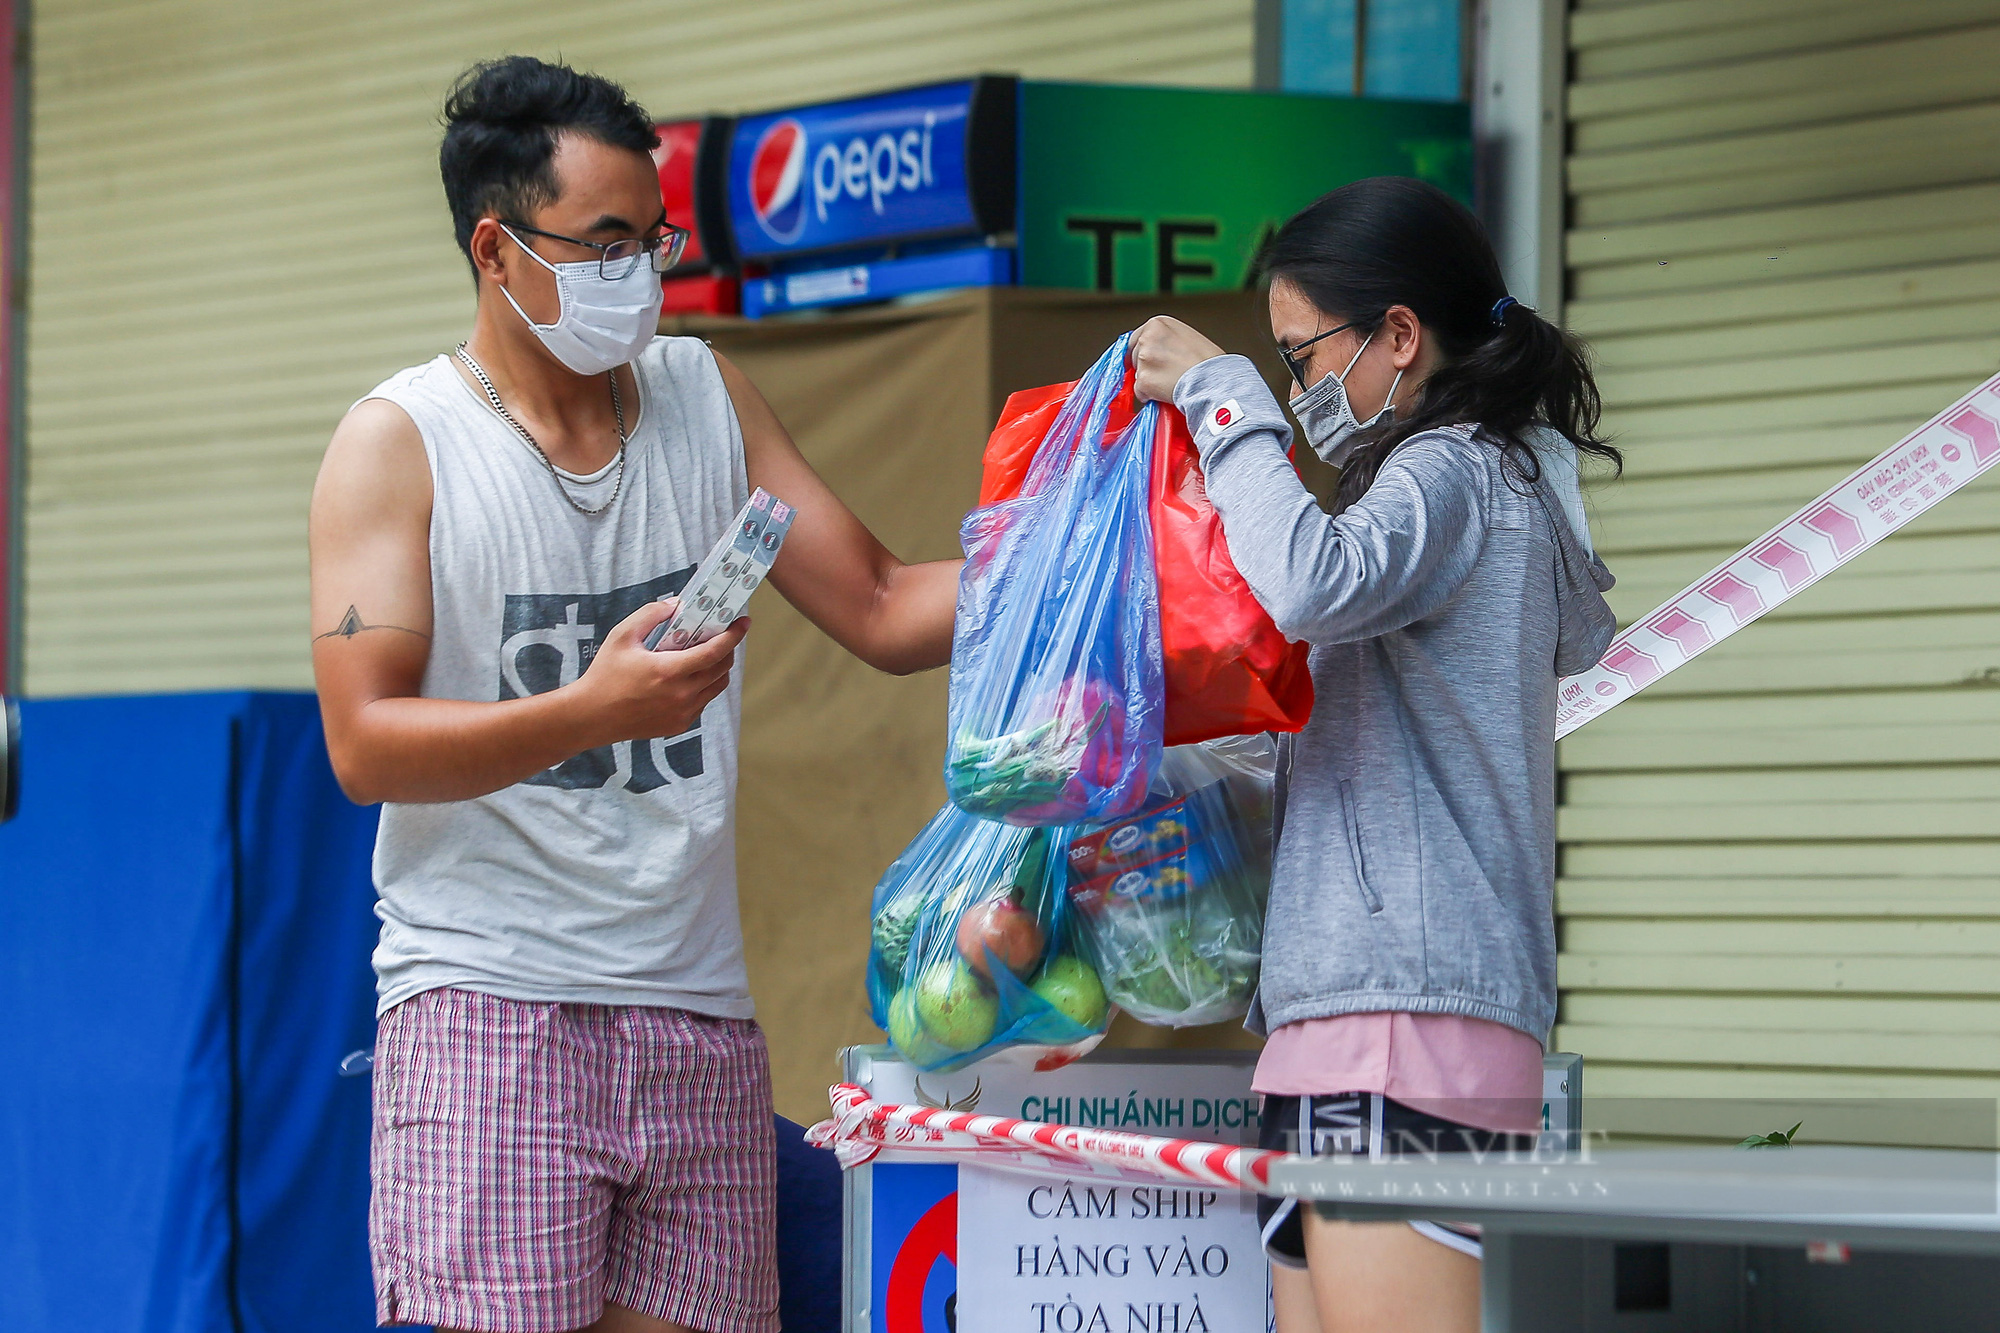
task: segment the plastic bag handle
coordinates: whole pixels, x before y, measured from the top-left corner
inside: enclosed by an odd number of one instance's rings
[[[1101,439],[1111,410],[1123,387],[1130,334],[1121,334],[1071,389],[1056,420],[1035,453],[1018,494],[1025,497],[1040,494],[1066,472],[1072,460],[1078,456],[1080,441]]]

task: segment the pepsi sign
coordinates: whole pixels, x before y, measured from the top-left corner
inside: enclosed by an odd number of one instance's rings
[[[768,124],[759,135],[751,153],[748,183],[749,199],[756,221],[770,239],[781,245],[789,245],[800,237],[806,216],[806,192],[803,188],[807,135],[797,118],[787,116]]]
[[[726,192],[731,235],[739,258],[768,261],[806,254],[881,246],[903,241],[1004,232],[1014,229],[1015,119],[1016,82],[1011,78],[988,77],[746,117],[734,125],[729,151]]]

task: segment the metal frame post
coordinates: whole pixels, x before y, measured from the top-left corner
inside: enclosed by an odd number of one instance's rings
[[[1478,162],[1476,191],[1479,209],[1493,239],[1512,295],[1560,323],[1564,290],[1563,235],[1565,222],[1564,157],[1566,148],[1567,6],[1564,0],[1477,0],[1473,121]]]
[[[0,0],[0,115],[6,118],[0,129],[0,225],[0,692],[19,691],[22,679],[23,520],[25,477],[24,352],[27,304],[25,300],[27,137],[31,85],[28,40],[29,0]]]

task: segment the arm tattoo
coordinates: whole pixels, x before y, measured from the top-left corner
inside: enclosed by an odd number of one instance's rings
[[[355,605],[351,605],[335,628],[315,637],[315,641],[333,637],[352,638],[359,633],[370,630],[387,629],[417,636],[428,641],[431,635],[402,626],[369,624],[362,620]]]

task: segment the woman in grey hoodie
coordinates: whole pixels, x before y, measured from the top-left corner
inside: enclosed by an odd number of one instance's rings
[[[1314,451],[1343,470],[1331,516],[1317,505],[1286,458],[1292,431],[1256,369],[1170,317],[1152,319],[1131,344],[1140,395],[1175,402],[1190,422],[1236,565],[1283,632],[1313,644],[1314,715],[1281,754],[1280,825],[1254,1028],[1269,1036],[1257,1075],[1265,1145],[1324,1155],[1491,1149],[1537,1127],[1542,1052],[1555,1012],[1554,720],[1557,679],[1595,664],[1616,628],[1603,594],[1612,578],[1593,553],[1578,483],[1579,451],[1616,465],[1620,456],[1597,435],[1598,399],[1582,345],[1508,296],[1491,245],[1471,212],[1436,188],[1408,178],[1374,178],[1336,189],[1287,222],[1262,253],[1273,334],[1294,378],[1291,405]],[[1477,1234],[1434,1224],[1337,1224],[1262,1202],[1282,1333],[1469,1331],[1479,1326]]]

